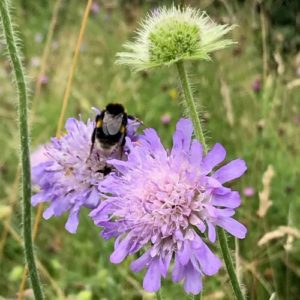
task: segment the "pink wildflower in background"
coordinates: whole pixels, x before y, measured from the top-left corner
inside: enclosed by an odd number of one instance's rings
[[[255,189],[252,187],[246,187],[243,189],[243,193],[245,197],[250,197],[254,196],[255,192]]]

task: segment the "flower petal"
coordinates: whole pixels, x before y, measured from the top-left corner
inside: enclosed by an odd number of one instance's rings
[[[201,165],[203,174],[207,174],[211,172],[213,168],[224,160],[226,155],[226,151],[222,145],[218,143],[214,145],[204,158],[203,160],[202,167]]]
[[[149,146],[150,146],[151,152],[162,155],[166,157],[166,152],[157,133],[154,129],[150,128],[144,130],[144,136],[141,136],[141,139],[147,141]]]
[[[185,271],[184,290],[188,293],[195,294],[193,295],[199,294],[202,289],[202,282],[201,273],[195,270],[191,263],[189,263]]]
[[[212,201],[211,203],[216,206],[220,206],[230,208],[236,208],[240,206],[241,202],[240,194],[238,192],[235,191],[222,195],[213,194]]]
[[[217,179],[220,183],[224,183],[232,180],[238,178],[244,174],[247,169],[245,162],[241,159],[237,159],[230,162],[215,172],[212,176],[213,178]]]
[[[215,228],[211,222],[207,222],[208,228],[208,238],[210,242],[214,243],[216,240],[216,232]]]
[[[146,265],[151,259],[150,255],[150,251],[149,250],[146,252],[141,256],[137,259],[131,263],[131,270],[135,272],[140,272]]]
[[[196,250],[195,251],[196,257],[197,257],[201,267],[203,273],[209,276],[213,275],[218,272],[222,264],[220,260],[208,247],[203,241],[201,247]]]
[[[189,156],[190,163],[191,163],[196,166],[199,167],[201,164],[203,156],[203,148],[201,144],[196,140],[193,140],[192,143],[190,151],[190,158]]]
[[[127,235],[120,243],[116,243],[119,241],[116,241],[115,245],[115,249],[113,253],[112,253],[110,257],[110,261],[115,264],[117,264],[123,261],[124,259],[128,254],[131,240],[131,236],[129,235]]]
[[[79,221],[79,208],[72,208],[70,212],[69,218],[68,219],[65,225],[66,230],[71,233],[76,233],[78,227]]]
[[[162,257],[160,257],[160,262],[159,260],[160,265],[161,275],[165,278],[167,276],[168,270],[172,257],[172,252],[169,252],[169,253]]]
[[[161,274],[159,262],[159,258],[157,257],[150,262],[149,267],[145,275],[143,282],[143,288],[149,292],[155,292],[159,290],[161,286]]]
[[[223,228],[231,234],[236,237],[240,239],[244,239],[247,233],[247,229],[245,226],[234,219],[232,218],[221,218],[216,221],[216,224]]]
[[[177,123],[176,128],[176,130],[173,136],[173,146],[172,150],[171,155],[176,155],[176,152],[181,151],[189,152],[193,130],[193,127],[192,122],[188,119],[181,118]]]
[[[172,272],[172,281],[174,282],[178,282],[183,279],[184,275],[184,266],[180,263],[177,253],[175,256],[174,262],[174,266]]]
[[[93,188],[89,195],[87,199],[86,198],[85,206],[91,209],[95,208],[99,203],[100,201],[100,195],[98,191],[96,190],[98,189]]]
[[[187,264],[189,262],[191,253],[190,245],[190,241],[185,241],[183,244],[182,250],[178,252],[177,253],[179,261],[183,266]]]
[[[45,193],[40,192],[42,193],[38,193],[32,196],[31,199],[31,203],[34,207],[35,206],[40,203],[45,202],[47,202],[46,198],[44,194]]]
[[[43,213],[43,218],[47,220],[53,216],[54,215],[53,204],[49,206]]]

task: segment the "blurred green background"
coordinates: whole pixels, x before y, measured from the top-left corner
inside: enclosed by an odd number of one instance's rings
[[[242,194],[243,202],[237,217],[248,227],[247,239],[238,242],[229,237],[230,244],[240,272],[247,299],[269,299],[274,291],[279,299],[299,299],[300,287],[300,242],[295,238],[287,248],[287,235],[259,247],[257,242],[266,233],[287,225],[300,230],[300,1],[270,1],[205,0],[201,1],[174,1],[175,4],[186,4],[206,10],[215,21],[222,23],[239,24],[230,37],[238,42],[234,47],[220,51],[213,56],[213,62],[192,63],[189,67],[196,96],[203,110],[203,122],[206,128],[209,145],[220,142],[228,149],[228,160],[239,156],[247,161],[248,171],[241,181],[233,184]],[[176,74],[173,68],[135,74],[131,73],[128,68],[114,64],[116,52],[120,51],[124,42],[131,38],[138,23],[149,10],[161,5],[171,5],[172,1],[105,1],[95,0],[92,6],[80,53],[65,119],[71,116],[89,117],[91,106],[102,108],[109,102],[119,102],[125,105],[129,113],[143,120],[146,126],[156,128],[166,146],[170,146],[176,122],[183,113]],[[84,11],[87,2],[82,0],[15,0],[13,4],[13,19],[18,28],[24,60],[31,89],[32,106],[32,149],[48,141],[50,137],[55,135],[70,66]],[[86,209],[81,215],[81,221],[77,235],[70,235],[64,228],[66,218],[42,220],[36,243],[36,249],[47,299],[155,299],[155,295],[142,291],[142,273],[136,274],[129,270],[129,258],[120,265],[112,265],[108,260],[114,242],[104,242],[98,235],[99,231],[88,218]],[[20,239],[20,212],[18,180],[18,133],[16,119],[15,90],[11,82],[11,69],[4,53],[4,44],[0,41],[0,148],[0,299],[16,299],[22,276],[24,264]],[[203,299],[232,299],[231,288],[224,267],[217,276],[204,278]],[[269,165],[273,167],[275,174],[270,184],[270,198],[273,203],[263,218],[258,217],[259,192],[263,190],[262,178]],[[174,284],[168,279],[163,282],[162,299],[193,299],[184,293],[180,284]],[[25,295],[30,300],[33,295],[27,281]],[[45,71],[41,73],[44,54],[45,58]]]

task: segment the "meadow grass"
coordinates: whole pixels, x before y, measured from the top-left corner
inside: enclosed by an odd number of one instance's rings
[[[203,121],[209,145],[220,141],[228,151],[228,160],[240,156],[247,162],[248,172],[239,183],[231,183],[241,192],[248,186],[255,188],[255,195],[248,198],[243,195],[243,203],[238,212],[238,218],[248,227],[248,234],[245,240],[238,241],[240,274],[248,299],[268,299],[275,290],[281,299],[298,299],[300,270],[299,241],[295,240],[290,251],[285,250],[286,236],[259,247],[257,242],[265,233],[286,224],[299,229],[300,197],[299,172],[300,160],[300,89],[296,72],[296,50],[283,51],[281,45],[274,42],[278,33],[268,22],[267,16],[256,11],[251,1],[214,2],[205,0],[200,8],[206,9],[215,20],[239,24],[232,34],[232,38],[240,43],[235,48],[224,50],[213,57],[213,62],[191,63],[189,67],[193,75],[192,80],[196,98],[205,112]],[[109,102],[119,102],[125,105],[128,112],[144,121],[145,126],[157,128],[165,145],[169,146],[177,119],[183,114],[175,69],[163,70],[133,74],[125,67],[114,65],[115,53],[121,50],[121,45],[131,36],[139,21],[152,4],[135,5],[116,1],[105,5],[101,1],[99,12],[91,11],[81,49],[65,118],[81,115],[83,119],[88,119],[91,106],[102,108]],[[142,290],[142,275],[130,272],[128,259],[119,266],[111,264],[108,259],[113,247],[112,241],[104,242],[98,235],[99,231],[87,216],[87,210],[81,214],[81,221],[77,235],[71,235],[64,229],[65,217],[42,221],[36,243],[36,249],[47,299],[155,299],[155,296]],[[10,81],[10,68],[6,58],[2,55],[0,71],[0,143],[2,149],[0,159],[0,216],[0,256],[1,262],[0,285],[0,298],[14,298],[18,290],[24,266],[23,253],[19,239],[20,233],[20,210],[18,190],[18,138],[15,107],[15,92]],[[32,149],[48,141],[50,137],[55,135],[71,61],[86,1],[81,1],[74,5],[72,1],[62,1],[50,48],[46,66],[47,83],[42,85],[40,94],[32,103],[33,118],[31,131]],[[19,27],[27,72],[31,80],[32,96],[40,67],[37,62],[42,56],[52,14],[56,1],[42,1],[20,0],[15,3],[14,20]],[[218,275],[204,280],[203,299],[233,299],[224,267]],[[273,203],[263,218],[258,218],[259,193],[263,188],[262,177],[270,164],[276,173],[271,182],[270,198]],[[163,299],[192,299],[185,295],[181,286],[165,279],[161,293]],[[168,125],[161,124],[160,117],[166,113],[170,113],[171,121]],[[257,92],[253,91],[252,84],[257,78],[261,78],[261,89]],[[261,21],[266,22],[266,37],[264,48]],[[229,237],[230,248],[235,249],[235,240]]]

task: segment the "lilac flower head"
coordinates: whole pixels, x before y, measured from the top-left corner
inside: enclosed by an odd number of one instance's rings
[[[250,187],[246,187],[243,189],[243,193],[245,197],[250,197],[254,196],[255,192],[255,189],[253,187],[249,186]]]
[[[32,206],[42,202],[49,202],[50,206],[45,210],[43,215],[45,219],[55,216],[61,216],[65,211],[70,211],[69,217],[65,226],[70,233],[75,233],[77,229],[79,221],[79,214],[81,207],[86,207],[92,209],[96,207],[100,202],[101,192],[99,188],[99,183],[104,177],[103,172],[98,172],[105,167],[107,158],[96,149],[90,155],[91,143],[91,138],[95,125],[94,121],[89,120],[85,123],[81,120],[71,118],[67,120],[65,127],[67,132],[64,136],[57,138],[52,138],[50,143],[44,146],[41,160],[41,153],[32,155],[32,180],[34,185],[38,186],[39,192],[32,196]],[[128,130],[128,134],[129,138],[137,138],[134,134],[136,127],[133,121],[129,121]],[[35,159],[40,159],[39,163],[35,163]],[[116,157],[113,153],[110,158]]]
[[[92,13],[95,15],[96,15],[98,14],[100,10],[100,6],[97,2],[93,1],[91,8]]]
[[[148,292],[154,292],[160,289],[161,283],[161,277],[166,277],[171,261],[173,260],[172,278],[173,282],[184,281],[184,288],[187,293],[198,294],[202,288],[202,275],[212,276],[221,268],[221,262],[218,257],[214,255],[196,231],[207,232],[208,238],[211,242],[216,242],[216,225],[222,227],[231,234],[239,238],[244,238],[246,234],[246,228],[233,218],[236,209],[240,204],[240,194],[222,185],[227,182],[239,177],[247,170],[243,160],[237,159],[214,171],[215,167],[224,160],[226,153],[224,148],[220,144],[216,144],[205,157],[201,144],[192,138],[193,129],[191,121],[187,119],[181,119],[177,124],[176,131],[173,137],[173,147],[170,153],[164,149],[156,132],[152,129],[146,129],[138,142],[134,143],[127,139],[127,144],[130,149],[127,161],[112,160],[108,162],[116,167],[121,176],[111,175],[100,182],[99,189],[111,195],[90,213],[96,225],[103,227],[102,236],[107,239],[116,236],[115,248],[110,258],[112,263],[119,263],[127,256],[145,248],[144,254],[132,263],[131,268],[136,272],[146,268],[143,286]]]
[[[162,114],[160,119],[162,124],[164,125],[168,125],[171,121],[171,115],[168,113],[164,113],[163,116]]]
[[[48,84],[49,80],[49,78],[45,75],[41,75],[38,80],[39,80],[40,84],[44,86],[46,86]]]
[[[261,91],[261,80],[260,78],[256,78],[252,84],[252,88],[253,92],[258,93]]]

